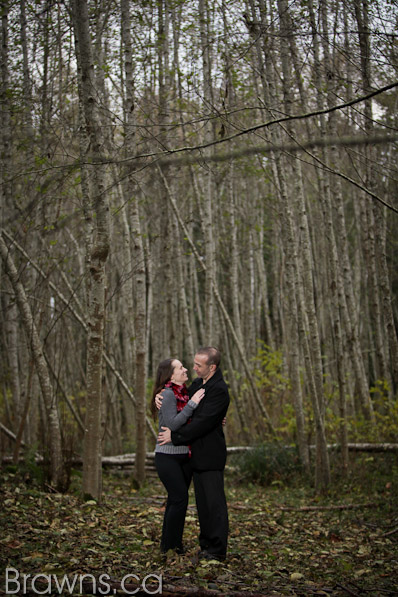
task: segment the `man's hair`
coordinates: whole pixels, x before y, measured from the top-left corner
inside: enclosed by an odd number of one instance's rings
[[[207,359],[207,365],[212,365],[212,364],[216,365],[216,368],[218,368],[220,363],[221,358],[221,354],[219,350],[215,347],[209,346],[205,347],[200,347],[196,352],[196,354],[201,354],[206,355]]]

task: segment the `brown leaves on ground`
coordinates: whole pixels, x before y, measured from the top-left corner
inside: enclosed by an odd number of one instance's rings
[[[165,492],[156,478],[150,478],[147,488],[140,491],[132,490],[129,481],[107,475],[103,503],[83,502],[77,495],[48,493],[26,486],[13,474],[3,473],[0,491],[1,509],[0,561],[2,570],[9,569],[8,578],[16,578],[16,569],[20,582],[24,575],[41,575],[35,591],[44,591],[49,579],[92,575],[91,579],[109,578],[111,594],[132,594],[138,584],[126,584],[123,592],[120,582],[129,575],[128,581],[141,583],[150,575],[161,576],[163,594],[209,594],[303,595],[398,595],[398,519],[396,487],[388,487],[382,492],[355,495],[355,505],[350,494],[338,498],[317,499],[309,489],[237,487],[232,478],[226,480],[230,519],[229,555],[225,562],[198,560],[198,524],[193,498],[186,518],[185,541],[187,552],[184,556],[169,555],[163,560],[158,547],[164,508]],[[0,578],[0,594],[6,591],[6,573]],[[79,586],[75,584],[74,591],[65,591],[61,594],[81,594]],[[150,590],[134,594],[156,594],[156,583]],[[16,581],[7,588],[17,588]],[[343,509],[344,504],[357,506]]]

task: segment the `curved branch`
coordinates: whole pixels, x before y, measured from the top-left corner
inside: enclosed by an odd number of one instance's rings
[[[30,171],[29,174],[37,173],[41,175],[46,171],[58,169],[74,169],[86,164],[91,166],[109,164],[125,164],[139,161],[143,167],[150,167],[157,164],[162,165],[185,163],[196,163],[200,161],[224,161],[235,157],[239,157],[253,153],[273,151],[276,147],[265,146],[239,150],[220,155],[214,154],[205,158],[203,156],[192,158],[176,159],[172,161],[166,157],[181,153],[197,151],[213,146],[219,145],[272,125],[295,120],[307,119],[312,117],[326,114],[346,108],[370,99],[393,88],[398,87],[398,81],[373,91],[368,94],[326,109],[295,115],[289,115],[264,122],[242,130],[232,135],[206,143],[193,146],[184,146],[179,148],[129,156],[123,159],[116,160],[110,157],[105,157],[101,160],[86,162],[77,159],[70,163],[51,167],[37,171]],[[382,136],[378,135],[374,138],[364,137],[355,137],[348,141],[339,142],[339,140],[327,138],[313,141],[303,145],[312,147],[338,144],[346,144],[359,145],[369,143],[394,141],[398,139],[397,135],[386,135]],[[158,158],[154,163],[146,164],[142,162],[148,158]],[[13,180],[24,174],[20,172]],[[282,144],[278,149],[287,149]]]

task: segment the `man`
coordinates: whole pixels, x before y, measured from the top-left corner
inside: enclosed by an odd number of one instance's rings
[[[192,419],[177,430],[172,432],[167,427],[159,433],[158,440],[161,445],[170,441],[175,445],[191,445],[191,464],[200,529],[199,541],[201,550],[200,558],[225,560],[227,549],[228,525],[228,514],[224,488],[224,471],[226,460],[226,447],[222,424],[229,405],[229,392],[219,366],[221,356],[219,350],[213,347],[203,347],[198,350],[194,359],[194,370],[198,376],[192,383],[189,389],[190,397],[202,386],[205,390],[204,397],[194,412]]]

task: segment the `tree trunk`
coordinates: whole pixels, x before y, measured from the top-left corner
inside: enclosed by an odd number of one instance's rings
[[[384,338],[382,322],[380,287],[378,276],[377,249],[376,243],[377,237],[376,227],[378,223],[376,216],[381,207],[366,196],[361,203],[363,212],[363,220],[366,224],[363,230],[363,241],[365,256],[364,264],[368,274],[368,279],[371,290],[369,297],[370,305],[370,313],[373,323],[372,335],[375,343],[376,365],[374,373],[375,377],[374,382],[385,381],[391,386],[391,378],[387,363],[387,356],[385,350],[385,343],[389,338]],[[367,93],[372,90],[371,81],[371,69],[370,62],[371,54],[368,11],[369,11],[368,0],[354,0],[355,16],[357,21],[360,51],[362,84],[363,92]],[[366,187],[370,189],[374,188],[375,184],[374,164],[375,154],[374,148],[369,144],[365,149],[365,179]],[[364,114],[364,129],[370,137],[373,131],[372,99],[365,101]]]
[[[105,190],[104,167],[94,165],[92,175],[92,197],[84,197],[85,202],[96,215],[94,236],[89,257],[90,284],[89,293],[89,328],[87,344],[87,383],[86,414],[84,444],[83,485],[84,495],[100,501],[102,490],[102,470],[101,465],[103,432],[102,423],[102,362],[105,310],[105,265],[109,252],[109,209]],[[90,143],[88,159],[91,163],[101,163],[102,139],[101,129],[97,109],[93,54],[90,35],[87,0],[73,0],[72,10],[77,52],[76,52],[81,74],[79,89],[83,107],[85,120],[84,125],[87,130]]]
[[[130,199],[130,213],[132,244],[132,266],[136,305],[135,310],[135,395],[136,399],[135,412],[135,418],[136,428],[135,432],[136,446],[135,479],[138,485],[142,485],[145,480],[146,432],[146,388],[147,366],[147,335],[146,326],[147,322],[146,305],[146,282],[145,257],[141,227],[137,193],[134,189],[135,184],[133,172],[128,179],[125,198],[126,202]],[[122,0],[121,6],[122,12],[122,32],[126,89],[125,104],[125,115],[126,119],[125,128],[125,143],[126,155],[132,156],[136,153],[135,142],[134,82],[133,77],[133,59],[130,28],[129,0]]]
[[[9,278],[15,293],[17,303],[21,318],[32,354],[34,361],[46,410],[49,436],[50,483],[59,491],[66,490],[66,476],[63,464],[60,424],[56,400],[54,395],[49,373],[45,358],[43,353],[43,349],[27,298],[26,294],[2,234],[0,234],[0,253]]]
[[[325,298],[330,301],[330,317],[332,330],[333,346],[336,362],[337,379],[339,394],[339,432],[343,470],[348,471],[348,442],[346,393],[347,395],[347,369],[348,355],[344,349],[343,342],[343,323],[342,319],[347,321],[348,317],[333,221],[332,193],[339,204],[342,200],[341,179],[333,180],[333,188],[329,179],[334,175],[327,176],[321,169],[318,175],[320,185],[319,190],[323,207],[323,212],[327,258],[325,268],[328,273],[327,295]],[[323,96],[325,85],[327,88],[328,105],[331,109],[335,102],[334,95],[327,83],[321,78],[318,45],[318,39],[316,37],[314,47],[315,61],[315,74],[317,82],[317,105],[320,110],[324,108]],[[322,6],[322,35],[324,55],[323,62],[323,70],[327,72],[333,72],[329,51],[327,6],[325,1]],[[331,113],[327,127],[324,115],[320,115],[320,127],[322,136],[337,137],[337,128],[333,112]],[[322,149],[323,161],[328,164],[336,164],[338,155],[335,147]],[[312,35],[317,35],[315,28]]]
[[[9,58],[8,51],[9,42],[8,29],[9,25],[8,22],[9,2],[6,1],[2,3],[1,20],[1,82],[0,94],[1,108],[0,114],[1,122],[1,141],[0,166],[1,170],[0,175],[0,226],[3,227],[3,222],[5,207],[10,205],[11,192],[11,188],[9,180],[11,173],[10,167],[12,131],[11,130],[11,119],[9,82]]]
[[[203,201],[203,219],[202,226],[205,243],[206,281],[205,282],[205,313],[204,330],[205,344],[210,345],[215,342],[215,333],[214,328],[215,324],[214,301],[215,261],[215,243],[213,231],[213,196],[214,192],[213,167],[209,166],[205,176],[205,187]],[[202,58],[203,95],[205,109],[210,112],[213,107],[213,95],[211,79],[212,74],[211,61],[211,42],[208,35],[208,5],[207,0],[199,0],[199,11],[200,41]],[[211,142],[213,135],[213,128],[210,120],[205,126],[205,143]],[[208,149],[204,151],[207,156],[211,153],[212,149]]]

